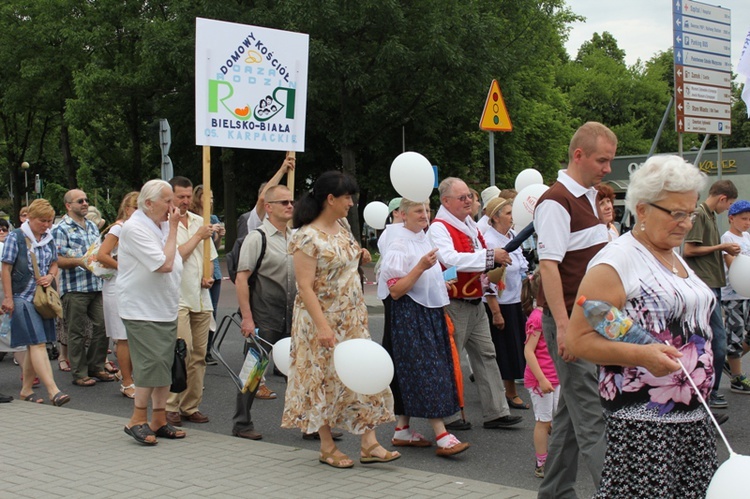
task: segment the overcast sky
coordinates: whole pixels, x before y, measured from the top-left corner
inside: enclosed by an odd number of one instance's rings
[[[574,58],[583,42],[591,39],[593,33],[610,32],[618,42],[619,47],[626,51],[626,63],[631,66],[639,58],[645,62],[658,52],[663,51],[672,46],[672,6],[675,0],[566,0],[573,12],[586,18],[586,22],[573,24],[566,47],[569,54]],[[702,2],[731,9],[732,23],[732,65],[734,69],[740,57],[745,36],[750,28],[750,0],[723,0]]]

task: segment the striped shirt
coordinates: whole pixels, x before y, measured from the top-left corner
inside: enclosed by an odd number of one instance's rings
[[[85,219],[85,228],[74,221],[69,215],[65,215],[62,220],[52,231],[59,257],[80,258],[85,255],[90,245],[99,240],[99,230],[93,222]],[[68,269],[60,269],[60,296],[68,292],[100,292],[102,288],[102,279],[80,266]]]

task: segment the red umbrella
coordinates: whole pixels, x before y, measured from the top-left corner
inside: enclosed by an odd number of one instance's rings
[[[454,336],[455,328],[447,312],[445,315],[451,348],[453,363],[454,375],[459,405],[461,412],[461,416],[465,421],[464,408],[464,391],[463,378],[460,361],[459,351],[456,345]]]

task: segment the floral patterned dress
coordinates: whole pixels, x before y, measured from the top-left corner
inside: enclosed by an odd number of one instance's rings
[[[599,389],[607,426],[607,447],[600,488],[596,497],[703,497],[717,465],[715,435],[704,408],[681,370],[658,378],[642,367],[600,366]],[[713,356],[709,320],[715,301],[714,293],[685,265],[689,275],[685,278],[676,275],[660,263],[649,250],[628,233],[609,244],[590,262],[589,268],[601,264],[610,265],[618,274],[627,295],[623,312],[658,341],[671,343],[684,355],[680,359],[704,397],[708,398],[713,382]]]
[[[355,434],[361,434],[385,422],[393,421],[393,398],[389,388],[375,395],[358,394],[347,388],[337,376],[333,361],[333,350],[319,346],[316,328],[299,294],[295,300],[292,327],[291,361],[281,426],[285,428],[300,428],[306,433],[317,432],[322,425],[341,428]],[[367,311],[357,269],[359,261],[360,247],[348,230],[343,228],[335,235],[330,235],[308,224],[299,229],[289,241],[289,253],[300,251],[317,260],[313,289],[317,295],[323,312],[335,335],[335,344],[349,339],[362,338],[370,339]]]

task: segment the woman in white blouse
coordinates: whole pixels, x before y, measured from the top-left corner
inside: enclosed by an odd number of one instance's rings
[[[528,409],[529,405],[518,395],[515,380],[524,378],[525,363],[524,348],[526,319],[521,303],[521,293],[522,281],[528,270],[528,264],[520,247],[510,253],[512,263],[506,267],[505,278],[501,285],[491,285],[491,291],[485,298],[487,315],[489,319],[492,339],[495,346],[498,364],[505,388],[508,406],[518,409]],[[484,235],[487,247],[492,249],[505,247],[516,235],[511,229],[513,223],[512,210],[513,200],[498,197],[491,200],[485,210],[489,218],[490,227]]]
[[[392,298],[390,321],[392,355],[395,369],[394,382],[398,387],[394,392],[394,412],[399,416],[392,444],[398,446],[429,447],[431,442],[409,428],[410,416],[427,418],[435,432],[438,456],[454,455],[467,449],[470,444],[460,442],[455,436],[447,432],[442,418],[458,412],[458,402],[450,343],[443,307],[449,303],[448,294],[436,253],[424,231],[428,226],[430,213],[428,204],[402,199],[401,209],[404,220],[403,226],[393,226],[388,249],[381,266],[378,294],[383,300],[387,295]]]

